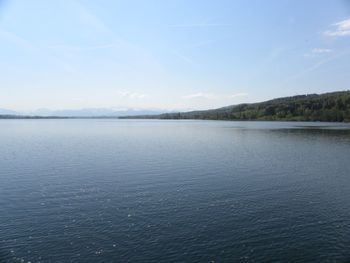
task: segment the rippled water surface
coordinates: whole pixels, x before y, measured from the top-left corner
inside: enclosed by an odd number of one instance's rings
[[[57,120],[0,120],[0,262],[222,262],[350,262],[350,126],[345,124],[196,121]]]

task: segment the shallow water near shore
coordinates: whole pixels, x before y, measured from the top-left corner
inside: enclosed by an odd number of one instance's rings
[[[350,260],[350,124],[334,123],[197,121],[121,120],[95,119],[94,120],[0,120],[0,262],[232,262],[342,262]]]

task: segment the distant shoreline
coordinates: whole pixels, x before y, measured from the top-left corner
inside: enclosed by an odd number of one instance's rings
[[[151,114],[115,116],[38,116],[7,114],[0,115],[0,119],[143,119],[176,120],[211,120],[234,121],[284,121],[291,122],[295,121],[306,122],[327,122],[350,123],[350,90],[330,93],[299,95],[291,97],[284,97],[258,103],[248,103],[207,110],[184,112],[178,112],[155,114]]]
[[[141,118],[137,116],[133,117],[134,116],[120,117],[106,117],[102,116],[98,117],[74,117],[54,116],[50,117],[40,116],[4,116],[0,115],[0,120],[64,120],[68,119],[73,120],[80,120],[87,119],[85,120],[94,119],[103,119],[126,120],[149,120],[170,121],[168,120],[177,121],[185,121],[183,120],[192,121],[216,121],[239,122],[302,122],[309,123],[307,122],[322,123],[350,123],[350,121],[324,121],[302,120],[273,120],[251,119],[238,120],[222,119],[176,119],[154,118]]]

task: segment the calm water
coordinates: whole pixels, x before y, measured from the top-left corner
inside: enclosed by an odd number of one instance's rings
[[[341,124],[203,121],[133,121],[111,120],[1,120],[0,125],[0,262],[222,262],[350,262],[350,126]]]

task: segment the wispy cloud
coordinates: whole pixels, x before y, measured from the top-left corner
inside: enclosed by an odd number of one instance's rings
[[[342,52],[329,57],[318,62],[309,67],[294,75],[288,78],[287,79],[285,82],[288,82],[292,80],[298,79],[302,77],[308,73],[312,72],[316,70],[326,64],[330,63],[330,62],[342,57],[346,56],[350,54],[350,51],[348,50],[343,52]]]
[[[196,93],[183,96],[184,99],[192,99],[201,98],[208,99],[212,99],[216,97],[214,94],[209,93],[205,93],[199,92],[200,93]]]
[[[188,24],[178,24],[168,25],[169,27],[176,28],[197,28],[214,27],[229,27],[233,26],[232,24],[218,23],[190,23]]]
[[[89,51],[105,49],[110,49],[118,47],[120,45],[114,44],[102,44],[104,45],[86,46],[81,46],[63,45],[54,45],[47,47],[50,49],[56,49],[72,51]]]
[[[311,50],[312,53],[316,53],[318,54],[325,53],[329,53],[333,51],[333,50],[325,48],[315,48]]]
[[[194,60],[187,56],[177,51],[172,50],[171,52],[177,57],[184,61],[185,62],[189,64],[197,64],[194,61]]]
[[[122,92],[119,92],[119,95],[124,98],[133,99],[144,99],[149,97],[149,95],[135,92],[131,92],[126,91]]]
[[[35,43],[33,43],[16,34],[12,32],[7,31],[0,28],[0,39],[9,42],[22,49],[29,53],[38,54],[38,56],[42,56],[43,54],[45,55],[47,59],[45,60],[51,61],[55,64],[61,67],[65,70],[71,73],[75,71],[75,69],[68,63],[57,57],[53,55],[49,52],[47,52],[47,49],[41,47]]]
[[[77,12],[78,17],[87,25],[92,28],[93,28],[99,32],[102,32],[114,36],[114,32],[97,16],[82,4],[80,2],[76,1],[75,1],[70,2],[74,5]]]
[[[197,48],[207,46],[215,43],[219,41],[217,40],[205,40],[207,41],[202,41],[192,44],[188,45],[188,48],[194,48],[192,49]]]
[[[211,93],[197,92],[199,93],[189,94],[182,97],[185,99],[231,99],[240,97],[244,97],[248,95],[247,93],[243,93],[227,94],[217,94]]]
[[[350,36],[350,18],[349,18],[342,21],[336,23],[332,25],[332,29],[330,30],[325,31],[324,34],[326,36],[333,37],[337,37]]]
[[[0,27],[0,39],[10,42],[20,47],[25,49],[30,50],[34,49],[34,47],[30,42],[19,36],[11,32],[4,30],[3,31]]]
[[[332,49],[324,48],[314,48],[312,49],[303,55],[305,57],[309,57],[313,58],[326,55],[332,53],[333,51]]]
[[[249,95],[247,94],[249,93],[238,93],[230,95],[230,98],[244,97]]]

